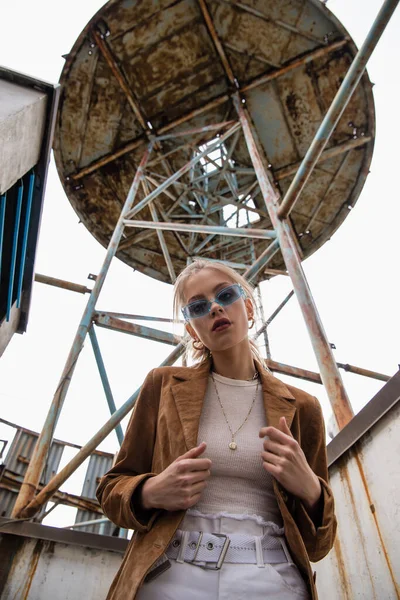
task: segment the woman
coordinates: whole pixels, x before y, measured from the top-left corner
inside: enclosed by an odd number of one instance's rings
[[[242,599],[277,598],[284,600],[317,599],[315,584],[309,561],[318,561],[328,553],[333,544],[336,527],[333,496],[328,485],[324,424],[320,406],[315,398],[296,388],[285,385],[269,373],[248,333],[254,322],[254,302],[251,286],[236,272],[219,262],[195,261],[182,272],[176,281],[174,298],[175,314],[182,310],[189,339],[189,349],[195,361],[194,367],[165,367],[152,370],[144,382],[115,465],[101,480],[97,495],[105,514],[117,525],[135,530],[122,564],[109,592],[108,600]]]

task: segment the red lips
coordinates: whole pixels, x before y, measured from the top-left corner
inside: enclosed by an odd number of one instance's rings
[[[231,323],[229,319],[225,318],[221,318],[221,319],[216,320],[213,325],[212,330],[213,331],[219,327],[223,325],[230,325]]]

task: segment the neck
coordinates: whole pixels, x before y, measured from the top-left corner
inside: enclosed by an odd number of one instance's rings
[[[253,359],[249,342],[247,337],[243,342],[229,349],[219,352],[213,352],[212,356],[213,362],[213,370],[224,377],[241,380],[251,380],[256,370]]]

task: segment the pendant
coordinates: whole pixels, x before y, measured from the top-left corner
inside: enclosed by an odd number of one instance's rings
[[[237,449],[237,445],[236,442],[233,441],[229,443],[229,447],[231,450],[235,450]]]

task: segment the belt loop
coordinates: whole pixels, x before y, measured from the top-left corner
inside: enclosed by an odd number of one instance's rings
[[[281,536],[280,535],[279,540],[281,544],[285,555],[289,564],[293,564],[293,561],[290,554],[285,540],[283,536]]]
[[[181,542],[178,555],[176,559],[177,564],[178,563],[184,563],[184,560],[185,552],[187,548],[188,541],[190,533],[189,531],[183,531],[182,533]]]
[[[256,552],[257,566],[257,567],[261,568],[265,568],[261,539],[263,539],[259,536],[254,536]]]

